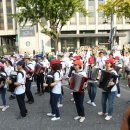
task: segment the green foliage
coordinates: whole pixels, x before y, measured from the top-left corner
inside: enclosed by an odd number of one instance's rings
[[[12,15],[15,17],[19,23],[20,24],[24,25],[23,26],[29,21],[33,24],[31,25],[35,25],[38,23],[40,24],[42,28],[42,32],[48,35],[53,39],[55,39],[59,37],[60,32],[62,28],[66,23],[77,11],[81,12],[85,15],[87,15],[87,12],[83,4],[83,1],[85,0],[17,0],[16,6],[20,9],[20,12]],[[49,29],[46,25],[46,22],[49,22]]]
[[[126,18],[130,18],[130,0],[107,0],[107,2],[105,3],[100,4],[98,10],[99,11],[103,11],[105,17],[106,16],[108,19],[111,15],[112,14],[117,14],[118,19],[119,18],[123,16],[128,17]]]

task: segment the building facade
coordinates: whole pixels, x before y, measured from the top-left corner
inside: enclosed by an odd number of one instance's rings
[[[59,51],[74,51],[80,47],[81,46],[87,46],[104,45],[109,48],[110,48],[110,44],[108,42],[110,34],[111,26],[110,27],[111,21],[111,20],[106,21],[106,20],[103,16],[103,12],[99,12],[97,11],[99,4],[100,4],[106,1],[104,0],[84,0],[84,5],[89,12],[89,16],[84,16],[84,15],[80,13],[76,13],[67,23],[63,28],[60,37],[58,47],[59,45]],[[38,52],[49,52],[54,51],[54,45],[50,38],[44,34],[41,33],[41,26],[37,25],[33,27],[32,28],[28,22],[25,27],[20,27],[20,26],[16,24],[15,20],[7,14],[14,13],[15,11],[19,11],[19,9],[16,10],[15,4],[15,0],[0,0],[0,45],[6,44],[10,44],[12,45],[16,44],[18,47],[19,53],[23,53],[25,52],[29,53]],[[130,23],[129,25],[130,20],[128,19],[123,18],[125,17],[118,19],[114,14],[114,19],[113,26],[115,29],[115,35],[114,40],[119,43],[121,47],[126,44],[130,45]]]
[[[15,5],[14,0],[0,0],[0,46],[6,47],[2,50],[5,52],[7,51],[6,49],[7,45],[8,47],[11,46],[12,48],[12,49],[14,49],[13,47],[16,45],[16,33],[17,35],[16,28],[17,30],[16,25],[16,24],[15,20],[9,15],[15,12]]]

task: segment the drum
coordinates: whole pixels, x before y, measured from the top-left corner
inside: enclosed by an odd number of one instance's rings
[[[45,67],[43,67],[43,65],[39,63],[37,63],[35,67],[35,68],[34,72],[38,75],[39,75],[45,71]]]
[[[117,78],[118,78],[118,75],[115,75],[114,73],[106,71],[107,70],[101,70],[101,76],[99,82],[99,88],[103,89],[105,91],[111,91],[111,89],[115,86]],[[113,81],[115,84],[111,86],[107,85],[109,84],[109,82]]]
[[[70,89],[74,90],[75,91],[80,92],[84,91],[84,87],[83,89],[84,84],[87,80],[87,78],[81,75],[74,73],[72,73],[70,80],[70,86],[69,84]]]

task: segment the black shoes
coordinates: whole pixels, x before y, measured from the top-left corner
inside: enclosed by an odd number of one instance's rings
[[[9,100],[11,100],[16,99],[14,98],[16,97],[11,95],[9,98]]]
[[[33,102],[35,101],[28,101],[30,100],[26,101],[26,103],[31,104],[35,103]]]

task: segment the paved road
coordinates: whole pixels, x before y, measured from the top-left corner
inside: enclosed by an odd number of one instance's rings
[[[16,100],[10,101],[8,101],[10,108],[5,112],[0,112],[0,130],[81,130],[79,129],[86,130],[119,130],[120,126],[120,124],[124,110],[128,107],[128,104],[126,104],[126,101],[130,99],[130,91],[126,86],[126,82],[122,81],[122,89],[121,97],[116,99],[115,110],[113,117],[111,121],[105,121],[103,117],[98,117],[97,112],[101,110],[100,100],[101,96],[101,92],[99,88],[98,90],[96,100],[97,107],[93,107],[88,105],[86,102],[88,101],[88,96],[86,92],[86,94],[84,106],[85,106],[86,119],[84,123],[79,123],[78,121],[74,121],[72,117],[76,116],[76,111],[74,103],[70,101],[71,96],[70,93],[71,92],[68,88],[64,87],[65,94],[63,104],[64,104],[63,108],[60,108],[61,114],[61,120],[53,122],[52,123],[51,118],[50,118],[46,116],[46,113],[50,112],[49,99],[49,94],[47,94],[47,93],[42,96],[34,95],[35,99],[35,103],[31,105],[27,104],[27,108],[29,112],[28,116],[26,118],[19,120],[16,119],[19,113],[19,110],[17,105]],[[35,93],[36,89],[35,85],[33,85],[33,93]]]

